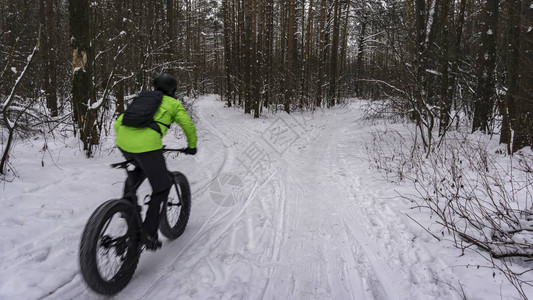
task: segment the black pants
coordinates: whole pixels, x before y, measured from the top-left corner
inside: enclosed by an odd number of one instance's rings
[[[155,236],[157,232],[158,228],[161,211],[161,204],[166,201],[172,184],[163,154],[162,150],[158,150],[141,153],[131,153],[121,150],[125,158],[129,160],[133,159],[135,167],[134,171],[128,171],[128,177],[125,183],[123,198],[128,199],[135,203],[137,202],[136,193],[137,189],[146,177],[149,181],[152,188],[152,195],[143,225],[145,231],[148,235]]]

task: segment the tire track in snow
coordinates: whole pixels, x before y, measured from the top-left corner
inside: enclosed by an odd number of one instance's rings
[[[371,267],[375,273],[378,282],[369,282],[377,287],[372,290],[384,290],[388,293],[375,298],[385,297],[389,299],[455,299],[456,295],[447,288],[435,282],[445,282],[441,273],[449,273],[442,269],[435,273],[424,259],[437,260],[422,246],[413,242],[415,236],[409,232],[404,220],[371,190],[367,187],[362,177],[364,172],[355,173],[356,166],[350,165],[345,157],[351,154],[349,149],[338,149],[334,159],[330,160],[331,169],[336,169],[341,176],[349,180],[338,180],[342,188],[352,201],[347,201],[343,210],[348,212],[343,220],[346,231],[353,239],[357,240],[357,247],[366,253]],[[364,134],[355,128],[345,128],[344,138],[357,140],[356,136]],[[354,233],[349,227],[358,224],[358,233]]]
[[[274,262],[280,262],[282,247],[287,239],[287,233],[286,229],[287,225],[287,201],[282,201],[282,199],[286,199],[287,191],[287,185],[283,185],[280,189],[279,197],[275,197],[277,206],[279,208],[277,216],[279,216],[274,227],[274,239],[271,244],[272,250],[268,258],[262,257],[261,261],[265,261],[272,266]],[[265,298],[265,294],[270,286],[272,276],[276,268],[271,267],[264,286],[261,292],[261,299]],[[287,182],[287,168],[281,167],[278,172],[282,178],[280,182]],[[295,280],[293,275],[289,281],[291,286],[289,295],[294,295],[294,284]],[[263,204],[265,200],[261,198],[261,204]]]
[[[267,195],[257,195],[256,199],[260,210],[265,215],[273,218],[268,221],[273,225],[274,237],[267,245],[263,245],[265,249],[259,260],[262,264],[262,267],[272,269],[272,262],[280,259],[281,246],[286,238],[285,226],[286,220],[286,202],[281,203],[280,201],[287,192],[286,190],[287,186],[282,184],[276,185],[276,183],[280,183],[287,174],[281,163],[280,168],[266,179],[259,177],[256,179],[263,181],[262,187],[269,184],[279,187],[279,195],[274,194],[272,198]],[[257,132],[247,130],[247,127],[241,126],[237,129],[222,116],[218,115],[224,125],[224,134],[230,138],[237,137],[237,140],[243,136],[243,131],[246,132],[244,136],[251,137],[249,140],[262,143],[264,142],[259,137]],[[262,148],[272,157],[278,155],[274,151],[267,146]],[[219,113],[211,107],[213,116]],[[267,276],[266,283],[267,287],[270,276]],[[248,232],[254,232],[253,227]],[[227,133],[232,132],[232,136]],[[272,180],[275,176],[277,180]]]
[[[269,281],[264,294],[266,298],[275,297],[276,293],[291,296],[298,295],[312,298],[333,297],[331,298],[345,297],[353,299],[400,299],[455,298],[454,295],[436,285],[433,280],[434,272],[419,268],[426,267],[417,260],[417,255],[398,253],[413,247],[403,232],[408,229],[402,222],[398,228],[391,222],[386,220],[400,221],[397,214],[377,199],[375,194],[367,190],[358,174],[345,171],[343,157],[351,154],[348,150],[330,146],[342,144],[336,137],[346,138],[345,132],[350,129],[344,129],[352,117],[348,116],[328,126],[328,131],[323,133],[310,147],[302,147],[303,151],[293,152],[292,166],[312,162],[314,166],[308,168],[307,173],[322,176],[329,187],[325,188],[329,194],[323,194],[320,188],[315,187],[322,182],[312,177],[307,177],[297,171],[290,175],[287,187],[294,186],[296,191],[286,197],[285,202],[290,204],[290,219],[288,227],[304,233],[307,228],[306,220],[312,217],[295,208],[302,205],[311,205],[302,198],[309,196],[315,199],[322,197],[324,205],[333,207],[320,206],[314,213],[325,211],[333,218],[338,217],[341,225],[326,220],[319,226],[312,227],[313,231],[306,240],[283,244],[281,263],[273,273],[279,278]],[[312,257],[318,262],[310,262],[315,266],[313,270],[295,266],[306,259],[301,257],[304,252],[314,250]],[[309,242],[321,239],[320,235],[323,228],[336,229],[336,240],[332,243],[326,239],[322,242]],[[340,279],[334,276],[326,278],[318,276],[324,269],[326,274],[342,274]],[[310,282],[307,287],[321,287],[313,292],[305,294],[305,281]],[[301,277],[304,270],[314,271],[315,275]],[[341,287],[345,292],[341,294],[329,294],[338,290],[339,282]],[[314,218],[328,218],[327,214],[317,214]],[[283,266],[283,261],[292,262],[287,266]],[[423,249],[414,248],[415,251],[421,251],[424,257]],[[336,257],[342,257],[337,261],[331,261]],[[346,242],[350,247],[341,246]],[[283,280],[288,276],[292,280]],[[336,202],[328,201],[335,198]],[[395,244],[400,247],[394,248]]]
[[[238,223],[250,219],[243,217],[257,195],[257,191],[261,189],[268,184],[275,174],[271,174],[269,178],[263,178],[262,183],[256,182],[246,200],[237,212],[230,210],[225,212],[219,207],[214,211],[208,219],[190,240],[191,242],[181,249],[174,260],[170,264],[168,271],[162,272],[160,276],[148,287],[142,297],[145,298],[157,292],[157,287],[166,279],[168,274],[176,270],[176,266],[185,253],[193,250],[192,247],[201,239],[203,245],[209,245],[210,248],[216,247],[230,234],[232,239],[234,233],[231,229]],[[234,141],[239,141],[244,137],[250,137],[257,134],[246,129],[246,134],[243,135],[241,127],[237,129],[215,110],[212,102],[202,106],[200,111],[202,118],[211,129],[213,133],[225,146],[225,150],[231,147],[235,149],[234,145],[228,145],[224,144],[223,140]],[[198,262],[192,263],[192,267],[199,268],[198,263],[210,254],[201,250],[188,259]],[[223,277],[227,275],[221,270],[216,270],[216,266],[208,260],[206,260],[211,270],[219,275],[214,277]],[[230,162],[223,168],[226,170],[231,170],[233,159],[229,158],[225,160]],[[253,229],[249,229],[248,233],[253,232]]]
[[[190,228],[183,236],[155,254],[144,257],[132,283],[117,298],[193,298],[207,294],[214,298],[320,299],[425,299],[452,296],[436,289],[436,285],[423,276],[433,276],[433,270],[423,270],[424,264],[418,261],[421,256],[427,255],[429,259],[435,259],[418,247],[413,246],[403,234],[407,229],[397,214],[366,186],[360,171],[343,159],[350,154],[350,146],[344,140],[353,138],[349,131],[358,131],[351,122],[355,116],[350,113],[335,115],[335,121],[320,119],[313,121],[317,136],[306,137],[297,142],[281,157],[265,146],[277,160],[274,164],[278,171],[268,175],[259,174],[251,192],[240,208],[202,207],[208,213],[198,228]],[[254,131],[236,121],[230,121],[217,111],[219,104],[211,101],[201,106],[200,113],[205,123],[224,147],[224,160],[216,176],[227,171],[235,171],[235,157],[239,148],[249,142],[263,142]],[[86,289],[71,289],[72,285],[81,285],[76,277],[63,294],[85,298],[96,297]],[[214,177],[195,194],[195,198],[209,202],[206,192]],[[400,253],[407,249],[413,249],[413,253]]]
[[[335,233],[329,231],[336,226],[335,221],[331,216],[334,212],[331,199],[336,197],[328,193],[331,189],[324,188],[321,171],[325,170],[323,157],[327,157],[326,148],[321,145],[331,132],[325,132],[309,147],[302,147],[291,156],[291,166],[305,165],[304,170],[290,170],[286,187],[294,190],[287,193],[283,201],[289,205],[287,209],[290,217],[287,226],[289,231],[296,234],[284,239],[278,260],[278,267],[273,272],[273,278],[265,288],[265,298],[276,298],[276,294],[289,297],[303,298],[372,298],[364,288],[361,277],[357,271],[346,267],[346,262],[339,254],[342,250],[339,244],[347,242],[346,237],[333,237]],[[292,280],[285,281],[289,273]],[[317,199],[323,201],[310,202]]]

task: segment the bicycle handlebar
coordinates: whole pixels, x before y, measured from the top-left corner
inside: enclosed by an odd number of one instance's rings
[[[117,163],[116,163],[109,165],[113,168],[117,168],[119,169],[121,168],[126,169],[129,164],[135,160],[133,159],[131,159],[129,160]],[[161,150],[164,152],[178,152],[185,153],[185,152],[187,148],[174,149],[168,148],[162,148]]]
[[[184,153],[185,152],[187,148],[174,149],[166,148],[162,148],[162,151],[165,152],[180,152]]]

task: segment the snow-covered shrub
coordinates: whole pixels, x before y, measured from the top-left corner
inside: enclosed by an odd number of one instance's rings
[[[533,284],[523,275],[533,270],[530,263],[533,256],[533,152],[524,150],[512,156],[508,156],[490,141],[490,137],[483,135],[461,134],[452,131],[429,156],[423,152],[412,134],[411,139],[403,137],[398,131],[381,129],[374,132],[372,143],[367,145],[371,165],[381,172],[387,180],[397,182],[404,180],[412,183],[418,193],[414,195],[400,195],[417,203],[419,208],[430,210],[440,227],[437,235],[449,236],[455,247],[464,252],[468,249],[476,251],[495,269],[501,271],[517,290],[523,298],[527,298],[522,287]]]
[[[365,118],[368,120],[387,120],[395,122],[402,121],[409,116],[408,111],[402,108],[404,101],[399,98],[397,99],[379,100],[369,101],[365,103],[362,107],[365,113]]]
[[[414,165],[417,161],[412,159],[415,156],[420,157],[423,155],[419,147],[413,147],[410,145],[411,141],[403,137],[401,133],[395,130],[386,129],[376,130],[372,132],[372,141],[366,144],[365,148],[368,154],[370,165],[381,172],[388,182],[399,182],[405,180],[413,171]]]
[[[526,260],[533,258],[533,215],[532,202],[533,182],[530,170],[533,155],[524,152],[513,157],[498,154],[488,148],[489,142],[482,139],[476,140],[472,136],[455,134],[450,136],[414,173],[413,182],[419,194],[416,200],[421,206],[429,208],[445,230],[453,235],[455,246],[463,251],[475,245],[479,253],[495,268],[501,270],[523,296],[522,284],[532,285],[533,283],[522,280],[521,275],[532,270]]]

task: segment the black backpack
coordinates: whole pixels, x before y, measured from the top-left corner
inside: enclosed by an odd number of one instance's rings
[[[158,123],[170,128],[170,125],[165,124],[154,120],[154,115],[161,104],[163,95],[160,91],[142,91],[139,95],[134,98],[125,111],[123,117],[122,124],[126,126],[137,127],[149,127],[162,134],[161,130],[157,123]]]

